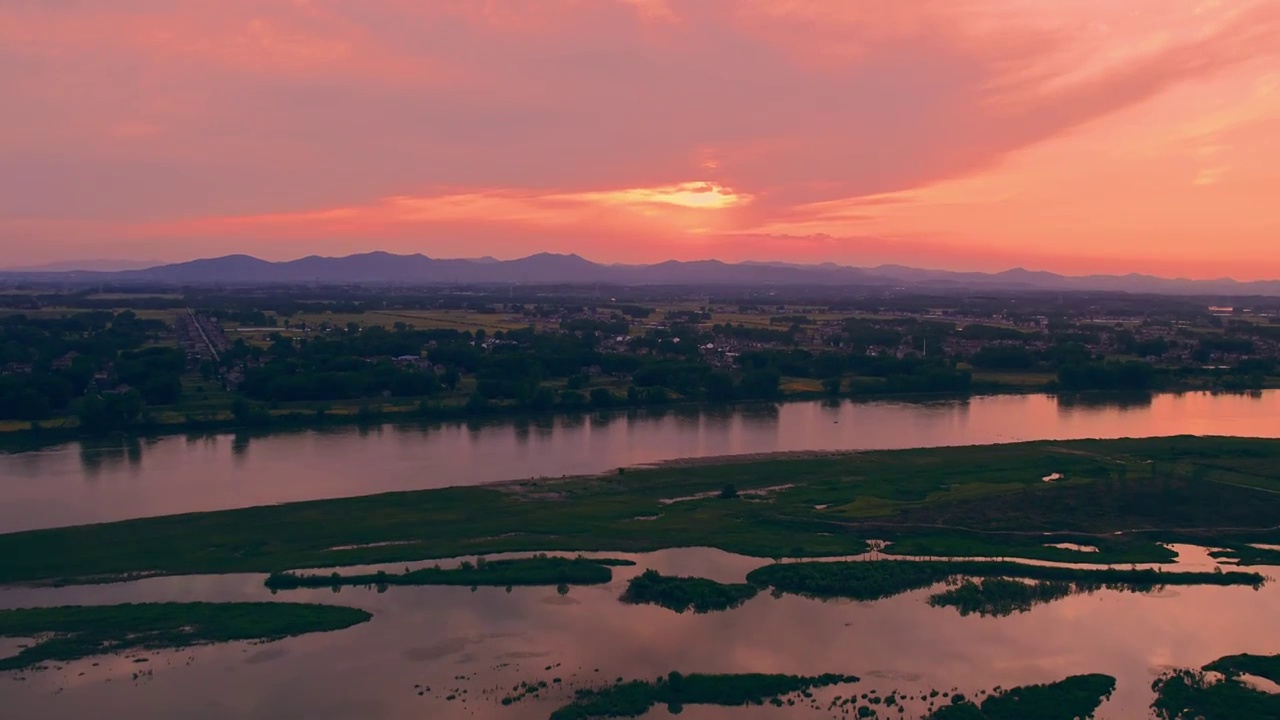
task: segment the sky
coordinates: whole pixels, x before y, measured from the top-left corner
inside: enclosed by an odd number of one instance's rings
[[[383,250],[441,257],[519,257],[538,252],[577,253],[595,261],[632,263],[708,258],[999,270],[1017,266],[1072,274],[1141,272],[1182,277],[1280,278],[1280,0],[339,0],[0,0],[0,266],[97,258],[180,260],[244,252],[271,260]]]

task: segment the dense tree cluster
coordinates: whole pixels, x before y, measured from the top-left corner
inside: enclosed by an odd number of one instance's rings
[[[173,402],[181,392],[180,377],[186,358],[180,351],[164,348],[142,348],[147,342],[168,330],[163,321],[141,319],[131,311],[117,312],[97,311],[52,318],[30,317],[22,314],[0,317],[0,405],[1,417],[28,420],[41,420],[58,413],[65,413],[79,397],[92,400],[87,417],[92,421],[110,415],[109,426],[128,421],[131,409],[142,400],[156,404]],[[120,398],[99,396],[104,392],[114,392],[124,384],[134,389],[120,391]]]

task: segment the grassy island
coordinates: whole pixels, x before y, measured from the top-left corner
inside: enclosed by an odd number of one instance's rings
[[[975,554],[1105,563],[1172,559],[1160,542],[1195,542],[1228,548],[1280,542],[1275,525],[1280,513],[1280,440],[1176,437],[1159,439],[1056,442],[839,454],[790,455],[676,463],[600,476],[418,491],[305,502],[0,535],[0,583],[71,582],[145,574],[280,572],[303,567],[334,567],[513,552],[642,552],[674,547],[709,546],[756,557],[787,558],[851,555],[866,552],[869,540],[891,540],[890,550],[956,558]],[[1060,547],[1064,542],[1092,546],[1099,551],[1086,553]],[[732,500],[717,497],[731,484],[740,496]]]
[[[1152,685],[1158,695],[1152,707],[1160,720],[1269,720],[1280,717],[1280,696],[1252,688],[1241,681],[1240,675],[1251,675],[1280,683],[1280,656],[1237,655],[1222,658],[1206,665],[1199,670],[1189,669],[1176,670],[1162,676]],[[1209,675],[1210,672],[1222,674],[1221,678]]]
[[[553,712],[550,720],[589,720],[593,718],[625,718],[642,716],[656,705],[666,705],[672,714],[679,713],[685,705],[710,705],[729,706],[758,705],[793,694],[808,692],[816,688],[859,682],[857,677],[832,674],[809,677],[759,674],[685,675],[674,672],[653,682],[640,680],[619,683],[597,690],[579,690],[573,702]]]
[[[664,576],[654,570],[649,570],[632,579],[621,599],[629,604],[653,604],[681,613],[691,610],[696,613],[705,613],[733,609],[753,598],[758,592],[757,586],[749,584],[725,584],[704,578]]]
[[[33,638],[33,642],[14,656],[0,659],[0,670],[15,670],[56,662],[67,662],[93,656],[118,654],[133,651],[160,650],[234,641],[270,641],[303,634],[339,630],[368,621],[372,616],[363,610],[329,605],[278,603],[163,603],[102,606],[75,606],[6,610],[0,610],[0,637]]]
[[[1092,718],[1102,702],[1110,697],[1117,685],[1114,677],[1098,674],[1071,676],[1063,681],[1049,684],[1026,686],[990,695],[979,704],[954,695],[953,703],[932,713],[926,720],[1072,720]]]
[[[1087,569],[994,561],[886,561],[873,561],[783,563],[766,566],[749,573],[748,581],[756,585],[771,587],[778,591],[818,598],[845,598],[857,600],[876,600],[928,587],[957,578],[1016,578],[1057,583],[1086,583],[1094,586],[1143,590],[1168,585],[1240,585],[1259,586],[1266,580],[1261,574],[1249,572],[1166,572],[1148,569]],[[991,586],[981,585],[962,591],[966,597],[974,593],[984,593],[989,596],[1012,590],[1008,585],[996,584]],[[949,606],[953,602],[938,602]]]
[[[480,557],[473,563],[465,560],[456,568],[443,569],[438,566],[398,574],[383,572],[353,575],[333,574],[272,573],[264,584],[273,590],[351,586],[432,585],[469,586],[541,586],[606,584],[612,580],[611,566],[635,564],[625,560],[554,557],[539,555],[529,558],[490,560]]]
[[[1101,589],[1099,584],[1059,581],[1045,581],[1033,583],[1007,578],[987,578],[979,580],[966,579],[955,586],[932,596],[929,601],[933,607],[953,607],[963,616],[974,614],[985,616],[1006,616],[1018,612],[1027,612],[1036,605],[1048,603],[1076,594]]]

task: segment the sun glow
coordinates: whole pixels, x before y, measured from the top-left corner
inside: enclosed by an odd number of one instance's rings
[[[648,188],[639,188],[610,191],[582,193],[575,196],[582,199],[597,202],[619,204],[665,204],[686,208],[708,210],[717,210],[729,208],[749,203],[752,199],[751,195],[740,194],[729,188],[714,182],[698,181]]]

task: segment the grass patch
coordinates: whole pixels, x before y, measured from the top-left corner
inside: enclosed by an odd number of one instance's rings
[[[1036,605],[1049,603],[1075,594],[1101,588],[1094,584],[1059,581],[1048,581],[1032,583],[1006,578],[987,578],[977,581],[966,579],[956,586],[932,596],[929,601],[933,607],[953,607],[964,617],[972,614],[1001,617],[1028,611]]]
[[[1063,681],[1049,684],[1025,686],[989,696],[979,705],[960,696],[953,696],[953,704],[935,711],[925,720],[1071,720],[1093,718],[1098,708],[1115,690],[1116,678],[1101,674],[1071,676]]]
[[[1251,688],[1240,681],[1239,674],[1250,674],[1276,681],[1280,664],[1280,656],[1261,656],[1240,655],[1222,658],[1199,669],[1183,669],[1164,674],[1152,684],[1157,696],[1152,707],[1157,717],[1163,720],[1272,720],[1280,716],[1280,696]],[[1224,677],[1220,679],[1207,675],[1209,671],[1222,673]]]
[[[777,591],[821,599],[840,598],[868,601],[886,598],[960,578],[1017,578],[1053,582],[1089,583],[1099,586],[1147,589],[1168,585],[1239,585],[1260,586],[1266,579],[1258,573],[1234,572],[1163,572],[1145,569],[1087,569],[1030,565],[1021,563],[992,561],[853,561],[774,564],[757,569],[748,575],[748,581],[756,585],[771,587]]]
[[[756,557],[788,558],[851,555],[867,551],[867,538],[893,540],[893,551],[938,556],[975,555],[1102,563],[1169,560],[1172,554],[1156,541],[1196,542],[1222,547],[1279,541],[1280,496],[1227,481],[1244,476],[1280,481],[1280,440],[1181,437],[1141,440],[1054,442],[807,456],[797,455],[672,464],[598,477],[530,481],[500,486],[451,488],[296,503],[0,535],[0,583],[74,581],[91,576],[286,571],[295,568],[389,563],[506,552],[643,552],[675,547],[705,546]],[[1051,541],[1096,545],[1102,552],[1088,555],[1043,546]],[[730,484],[748,501],[727,502],[714,497]],[[1065,482],[1045,483],[1042,476],[1064,474]],[[695,500],[663,505],[663,499],[687,497]],[[751,495],[763,488],[776,488],[760,499]]]
[[[740,606],[758,593],[758,589],[752,584],[723,584],[706,578],[665,576],[651,569],[630,580],[627,589],[621,598],[623,602],[634,604],[653,604],[681,613],[691,610],[696,613],[706,613],[732,609]]]
[[[900,538],[884,550],[885,554],[922,557],[1018,558],[1058,562],[1104,564],[1137,563],[1171,563],[1177,556],[1170,548],[1146,538],[1136,536],[1094,537],[1083,543],[1075,536],[1039,536],[1029,537],[1007,536],[988,536],[972,533],[939,533]],[[1089,553],[1049,546],[1058,542],[1076,542],[1098,548],[1098,553]]]
[[[55,662],[67,662],[94,656],[118,654],[138,650],[159,650],[233,641],[270,641],[303,634],[338,630],[368,621],[372,615],[362,610],[338,606],[284,603],[162,603],[101,606],[76,606],[7,610],[0,611],[0,637],[35,638],[34,643],[14,656],[0,659],[0,670],[16,670]]]
[[[656,705],[666,705],[671,714],[679,714],[685,705],[709,705],[728,706],[761,705],[768,700],[779,700],[788,695],[808,692],[816,688],[859,682],[857,677],[832,674],[811,677],[760,674],[684,675],[674,672],[653,682],[639,680],[619,683],[599,690],[579,690],[573,702],[552,713],[551,720],[588,720],[592,718],[618,718],[639,717]]]
[[[1253,547],[1247,544],[1235,544],[1226,549],[1213,551],[1209,554],[1215,558],[1228,558],[1235,559],[1238,565],[1246,566],[1255,565],[1280,566],[1280,551]]]
[[[437,566],[398,574],[380,572],[345,576],[336,572],[329,575],[292,573],[272,573],[264,584],[272,590],[353,586],[430,585],[469,586],[540,586],[605,584],[613,580],[610,567],[634,562],[622,560],[552,557],[540,555],[536,557],[487,561],[482,557],[475,562],[463,561],[457,568],[443,569]]]

